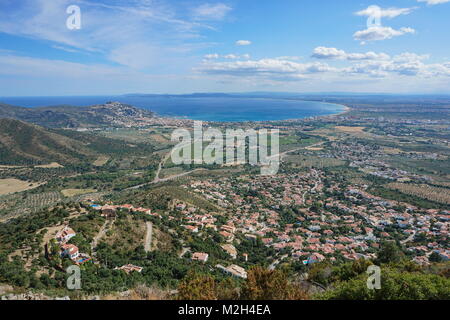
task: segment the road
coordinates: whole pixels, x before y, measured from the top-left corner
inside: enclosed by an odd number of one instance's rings
[[[182,258],[189,250],[190,252],[190,248],[183,248],[179,256],[179,258]]]
[[[164,178],[159,178],[160,173],[164,164],[169,158],[172,154],[173,150],[167,154],[159,164],[154,179],[150,182],[138,185],[125,189],[126,190],[131,190],[138,189],[145,186],[162,182],[165,182],[177,179],[191,174],[198,171],[208,170],[204,168],[200,168],[189,171]],[[304,149],[318,146],[323,144],[327,141],[323,141],[318,143],[311,145],[290,150],[284,152],[279,154],[281,160],[289,153]],[[271,158],[276,157],[276,155],[268,157]]]
[[[413,241],[415,236],[416,232],[413,232],[408,238],[400,242],[402,244],[406,244],[408,242]]]
[[[145,240],[144,248],[145,252],[150,252],[151,250],[152,242],[153,226],[152,222],[147,222],[146,224],[147,230]]]
[[[174,175],[164,178],[160,178],[159,176],[163,166],[165,163],[171,156],[174,150],[169,151],[166,155],[161,161],[158,166],[154,179],[150,182],[142,184],[125,189],[125,190],[129,190],[138,189],[145,186],[162,182],[165,182],[177,179],[188,175],[195,172],[203,170],[207,170],[208,169],[200,168],[196,169],[186,172]]]
[[[282,153],[280,153],[280,160],[281,160],[290,153],[304,149],[309,148],[313,148],[319,146],[323,144],[328,141],[323,141],[312,145],[310,145],[303,147],[298,148],[286,151]]]
[[[276,266],[284,259],[288,257],[287,253],[286,255],[281,256],[281,257],[273,262],[268,268],[270,270],[275,270]]]
[[[169,151],[160,163],[159,162],[158,168],[156,172],[154,180],[151,182],[156,183],[160,181],[160,180],[159,176],[162,169],[162,167],[172,154],[173,150],[173,148],[170,152]]]

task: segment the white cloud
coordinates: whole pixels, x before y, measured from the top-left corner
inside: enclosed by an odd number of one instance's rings
[[[224,58],[227,59],[235,59],[240,58],[236,55],[234,54],[227,54],[229,55],[225,55]]]
[[[214,54],[208,54],[204,55],[204,58],[210,60],[214,59],[218,59],[220,56],[220,55],[216,53]]]
[[[346,55],[345,51],[336,49],[337,48],[319,47],[318,47],[314,49],[314,51],[312,57],[320,59],[345,59]]]
[[[177,75],[156,75],[148,74],[122,66],[112,66],[100,64],[88,64],[21,56],[10,54],[4,54],[0,53],[0,96],[29,95],[71,95],[115,95],[133,92],[165,92],[167,87],[172,87],[174,92],[185,91],[186,77]]]
[[[193,10],[193,13],[194,19],[199,20],[223,20],[226,16],[232,9],[232,8],[222,3],[219,3],[215,4],[205,4],[201,5]]]
[[[385,17],[390,18],[394,18],[401,15],[406,15],[411,13],[415,8],[398,8],[390,7],[392,8],[383,9],[377,6],[369,6],[369,7],[363,10],[356,12],[355,14],[359,16],[364,16],[371,17],[376,16],[381,18]]]
[[[68,79],[79,78],[104,77],[119,76],[124,73],[125,69],[122,67],[111,67],[97,64],[93,65],[56,60],[44,59],[12,55],[0,55],[0,75],[14,75],[18,76],[25,75],[29,77],[43,78],[52,77],[64,78]]]
[[[340,50],[336,48],[318,47],[314,49],[312,56],[313,58],[322,59],[328,59],[351,60],[385,60],[390,58],[388,54],[382,53],[369,52],[363,53],[347,53],[343,50]]]
[[[390,58],[390,56],[384,53],[377,53],[370,51],[371,52],[361,53],[351,53],[347,54],[347,60],[386,60]]]
[[[441,4],[445,3],[450,2],[450,0],[416,0],[419,2],[425,2],[429,5],[434,5]]]
[[[301,57],[299,56],[279,56],[281,57],[277,57],[273,59],[282,60],[287,60],[296,61],[301,60]]]
[[[252,43],[251,41],[247,40],[238,40],[237,42],[236,40],[236,45],[240,46],[244,46],[251,45]]]
[[[421,55],[407,52],[391,57],[387,54],[370,52],[364,53],[350,53],[334,48],[319,47],[315,52],[323,59],[335,59],[346,60],[352,65],[338,68],[325,63],[300,63],[289,60],[271,59],[226,62],[206,61],[195,71],[211,76],[228,77],[239,79],[267,80],[280,82],[287,81],[326,79],[335,78],[337,82],[342,80],[342,75],[351,76],[350,81],[355,76],[370,78],[380,78],[389,79],[395,76],[400,77],[415,77],[419,78],[442,77],[450,77],[450,63],[438,64],[425,64],[424,60],[428,59],[430,55]]]
[[[430,56],[429,54],[425,54],[421,55],[414,53],[407,52],[394,56],[393,60],[397,62],[401,62],[418,61],[426,60],[430,58]]]
[[[429,55],[420,55],[413,53],[406,52],[395,56],[391,59],[387,60],[379,60],[359,62],[350,67],[344,69],[343,72],[351,74],[364,74],[377,77],[387,77],[391,74],[396,74],[402,76],[412,76],[428,78],[429,77],[446,76],[450,76],[450,69],[448,65],[444,64],[426,64],[422,61],[429,58]]]
[[[52,45],[53,48],[55,49],[64,51],[72,53],[80,52],[80,51],[69,47],[56,45]]]
[[[127,67],[96,64],[86,64],[55,60],[18,56],[15,53],[0,52],[0,95],[51,95],[56,91],[62,95],[103,94],[119,94],[133,92],[165,92],[170,85],[174,92],[180,92],[209,89],[215,91],[223,90],[224,86],[232,90],[238,90],[263,88],[268,85],[280,90],[292,89],[299,90],[295,85],[301,81],[302,90],[307,88],[311,91],[320,90],[348,90],[349,85],[354,92],[358,87],[362,92],[383,90],[387,92],[423,92],[423,90],[440,90],[448,92],[448,82],[450,78],[450,62],[439,64],[427,64],[423,61],[429,56],[412,53],[405,53],[395,56],[388,60],[378,60],[348,61],[350,66],[337,68],[325,63],[300,63],[288,60],[268,59],[241,61],[205,61],[196,69],[197,73],[189,77],[177,75],[150,75]],[[185,87],[188,80],[189,88]]]
[[[335,70],[335,69],[324,63],[299,63],[287,60],[273,59],[263,59],[259,60],[238,61],[230,62],[206,62],[199,68],[196,70],[204,74],[215,75],[222,75],[237,77],[255,77],[269,79],[285,80],[287,81],[303,79],[307,75],[329,72]]]
[[[232,54],[220,55],[216,53],[212,54],[208,54],[204,55],[204,59],[209,60],[220,59],[220,58],[232,60],[241,59],[250,59],[250,55],[248,54],[244,54],[240,55],[236,54]]]
[[[165,62],[168,58],[179,59],[189,59],[188,54],[195,46],[209,45],[199,41],[201,30],[212,28],[200,22],[177,18],[177,10],[169,4],[156,1],[145,0],[96,2],[83,0],[23,0],[16,3],[13,11],[6,11],[0,4],[0,32],[30,38],[49,41],[54,48],[67,51],[79,50],[80,52],[88,51],[116,63],[135,68],[151,66],[150,62],[157,63],[154,58],[162,58]],[[67,6],[76,3],[81,7],[82,30],[73,31],[66,28],[66,10]]]
[[[400,28],[398,31],[390,27],[376,26],[364,30],[358,31],[352,36],[356,40],[362,41],[363,44],[367,41],[378,41],[382,40],[391,39],[395,37],[407,34],[414,34],[415,30],[411,28],[407,27]]]

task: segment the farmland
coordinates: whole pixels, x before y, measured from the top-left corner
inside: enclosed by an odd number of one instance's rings
[[[41,184],[37,183],[31,183],[29,182],[16,179],[0,179],[0,195],[4,195],[12,193],[20,192],[38,187]]]
[[[411,195],[441,203],[450,205],[450,189],[444,188],[435,187],[428,185],[421,184],[421,185],[417,184],[399,183],[391,183],[387,185],[390,189],[397,190],[401,192],[406,194]]]

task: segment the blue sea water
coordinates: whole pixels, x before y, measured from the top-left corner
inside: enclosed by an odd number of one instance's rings
[[[0,97],[0,102],[23,107],[33,107],[63,105],[86,106],[104,103],[108,101],[117,101],[153,111],[162,116],[179,117],[196,120],[228,122],[233,121],[239,122],[248,121],[261,121],[295,119],[336,114],[344,111],[345,106],[320,102],[293,100],[274,98],[219,97],[166,96],[141,96],[126,95],[124,96],[101,96],[47,97]]]

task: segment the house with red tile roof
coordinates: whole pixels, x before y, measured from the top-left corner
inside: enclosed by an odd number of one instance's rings
[[[78,247],[72,244],[63,244],[61,247],[62,253],[61,251],[61,256],[63,257],[67,257],[73,260],[77,258],[79,255],[79,251]]]
[[[57,233],[55,237],[57,241],[61,243],[65,243],[75,236],[76,236],[76,232],[71,228],[67,226],[64,227],[64,228]]]
[[[209,255],[206,253],[196,252],[194,253],[193,254],[191,260],[196,261],[200,261],[204,263],[207,262]]]

